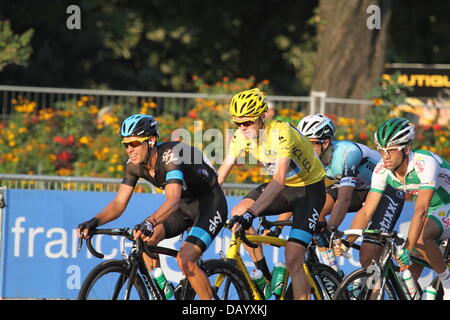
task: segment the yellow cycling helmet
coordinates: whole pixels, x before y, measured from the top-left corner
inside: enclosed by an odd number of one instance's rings
[[[265,95],[257,88],[254,88],[249,90],[243,91],[234,95],[231,101],[230,106],[230,112],[233,117],[247,117],[252,119],[246,119],[242,121],[255,120],[264,112],[267,111],[267,104],[265,99]]]

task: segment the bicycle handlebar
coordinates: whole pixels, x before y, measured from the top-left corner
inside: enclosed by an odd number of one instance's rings
[[[252,248],[257,248],[258,246],[257,244],[253,243],[247,239],[246,234],[244,229],[243,231],[241,226],[239,226],[236,231],[238,237],[242,239],[243,242],[247,245]],[[231,229],[233,226],[234,225],[230,224],[230,220],[229,220],[225,222],[224,227],[225,227],[231,230]]]
[[[395,241],[396,245],[400,246],[405,243],[404,235],[398,233],[394,231],[387,233],[380,230],[362,229],[350,229],[343,231],[339,231],[336,227],[332,227],[332,232],[339,238],[350,235],[365,236],[373,238],[391,240]]]
[[[292,220],[285,220],[271,221],[267,220],[265,216],[263,216],[259,219],[261,219],[260,223],[263,228],[265,229],[269,229],[275,226],[292,226]]]
[[[100,253],[94,248],[92,244],[92,240],[94,235],[102,235],[121,236],[126,237],[129,241],[134,241],[133,235],[131,233],[129,228],[114,228],[112,229],[97,229],[92,233],[90,238],[85,239],[86,241],[86,245],[90,253],[94,256],[100,259],[104,259],[104,254]],[[137,241],[138,241],[138,246],[143,249],[145,253],[149,256],[153,258],[157,258],[153,250],[159,248],[155,246],[151,246],[152,250],[150,249],[140,237]],[[172,249],[168,249],[161,253],[173,255]],[[80,252],[83,238],[79,238],[78,252]]]
[[[119,229],[115,228],[113,229],[97,229],[93,232],[92,233],[89,238],[85,239],[87,248],[92,255],[100,259],[104,259],[104,254],[103,254],[99,252],[93,247],[92,243],[92,239],[94,235],[102,235],[100,234],[107,235],[125,236],[129,239],[131,238],[131,234],[128,233],[129,229],[125,228],[121,228]],[[79,238],[78,247],[78,252],[80,252],[82,245],[83,238]]]

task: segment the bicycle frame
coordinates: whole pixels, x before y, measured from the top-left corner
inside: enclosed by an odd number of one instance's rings
[[[381,289],[383,289],[388,279],[394,287],[395,292],[400,300],[409,300],[414,299],[404,289],[401,283],[403,280],[398,277],[397,272],[400,268],[396,266],[393,260],[393,244],[391,244],[390,247],[386,248],[387,251],[383,254],[382,263],[380,263],[381,268],[382,272],[381,277],[382,281]],[[424,266],[424,267],[432,269],[432,267],[424,260],[415,256],[411,256],[411,261],[414,263]],[[447,246],[444,255],[448,254],[448,244]],[[421,291],[417,294],[421,295]]]
[[[173,249],[151,245],[147,245],[140,239],[133,243],[129,256],[122,252],[124,262],[128,264],[130,268],[130,274],[125,292],[125,300],[129,300],[134,280],[137,274],[140,275],[145,285],[147,290],[150,294],[154,294],[157,299],[162,300],[166,299],[163,290],[159,287],[154,279],[150,275],[144,261],[143,255],[144,251],[148,256],[153,257],[159,254],[170,256],[176,258],[178,251]],[[97,229],[94,235],[98,235],[102,234],[120,236],[130,240],[129,229],[126,228],[122,229]],[[103,254],[96,251],[92,244],[92,237],[85,240],[88,249],[92,255],[100,259],[105,258]],[[113,297],[117,297],[123,284],[123,277],[119,277],[115,287]],[[77,249],[81,250],[81,238]]]
[[[226,258],[235,262],[235,267],[242,272],[250,288],[255,300],[265,300],[263,293],[256,286],[251,279],[247,269],[240,255],[240,251],[243,240],[234,233],[232,233],[231,241],[226,253]],[[275,237],[247,234],[246,237],[250,242],[260,244],[267,244],[279,247],[286,247],[287,240]],[[318,299],[322,300],[323,299],[317,287],[310,274],[309,269],[305,263],[303,265],[309,284],[318,294]],[[280,296],[281,301],[285,299],[287,287],[287,282],[289,275],[287,269],[283,282],[283,290]],[[224,280],[222,277],[215,280],[217,284]]]
[[[158,296],[157,298],[161,300],[165,298],[164,292],[160,289],[156,282],[150,275],[147,268],[146,268],[144,260],[142,254],[139,253],[138,245],[133,245],[132,250],[130,254],[130,259],[131,267],[129,280],[127,286],[125,293],[125,300],[129,300],[132,286],[133,285],[133,281],[137,273],[139,273],[148,291],[152,294],[156,293]]]
[[[409,300],[410,298],[409,294],[405,291],[401,283],[402,279],[399,279],[399,278],[396,272],[397,267],[393,264],[392,258],[389,258],[382,269],[383,274],[382,275],[383,282],[382,287],[384,287],[386,281],[389,279],[394,287],[395,292],[400,300]]]

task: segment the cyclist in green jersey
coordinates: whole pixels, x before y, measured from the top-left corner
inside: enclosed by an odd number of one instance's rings
[[[408,119],[396,118],[386,121],[376,130],[374,138],[382,158],[375,168],[373,174],[370,192],[362,209],[358,211],[350,228],[355,229],[361,229],[367,227],[386,187],[390,186],[402,191],[406,192],[406,197],[415,200],[415,207],[404,249],[400,251],[396,258],[403,267],[411,264],[411,252],[414,247],[425,257],[441,279],[444,290],[444,299],[450,299],[450,273],[435,240],[441,240],[450,238],[450,167],[449,163],[434,153],[422,150],[411,150],[411,143],[415,137],[413,126]],[[381,249],[376,252],[372,252],[371,259],[380,259]],[[367,267],[371,260],[362,258],[363,267]],[[421,269],[413,273],[415,278],[419,277]],[[349,243],[357,239],[353,237],[348,237]],[[361,256],[366,256],[361,248]],[[338,247],[342,246],[342,242]]]

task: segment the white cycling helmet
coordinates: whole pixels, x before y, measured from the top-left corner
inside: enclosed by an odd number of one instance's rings
[[[333,139],[334,137],[336,128],[332,121],[329,118],[322,114],[314,114],[303,118],[299,123],[297,127],[300,132],[305,136],[309,138],[320,139],[327,139],[325,138]]]

